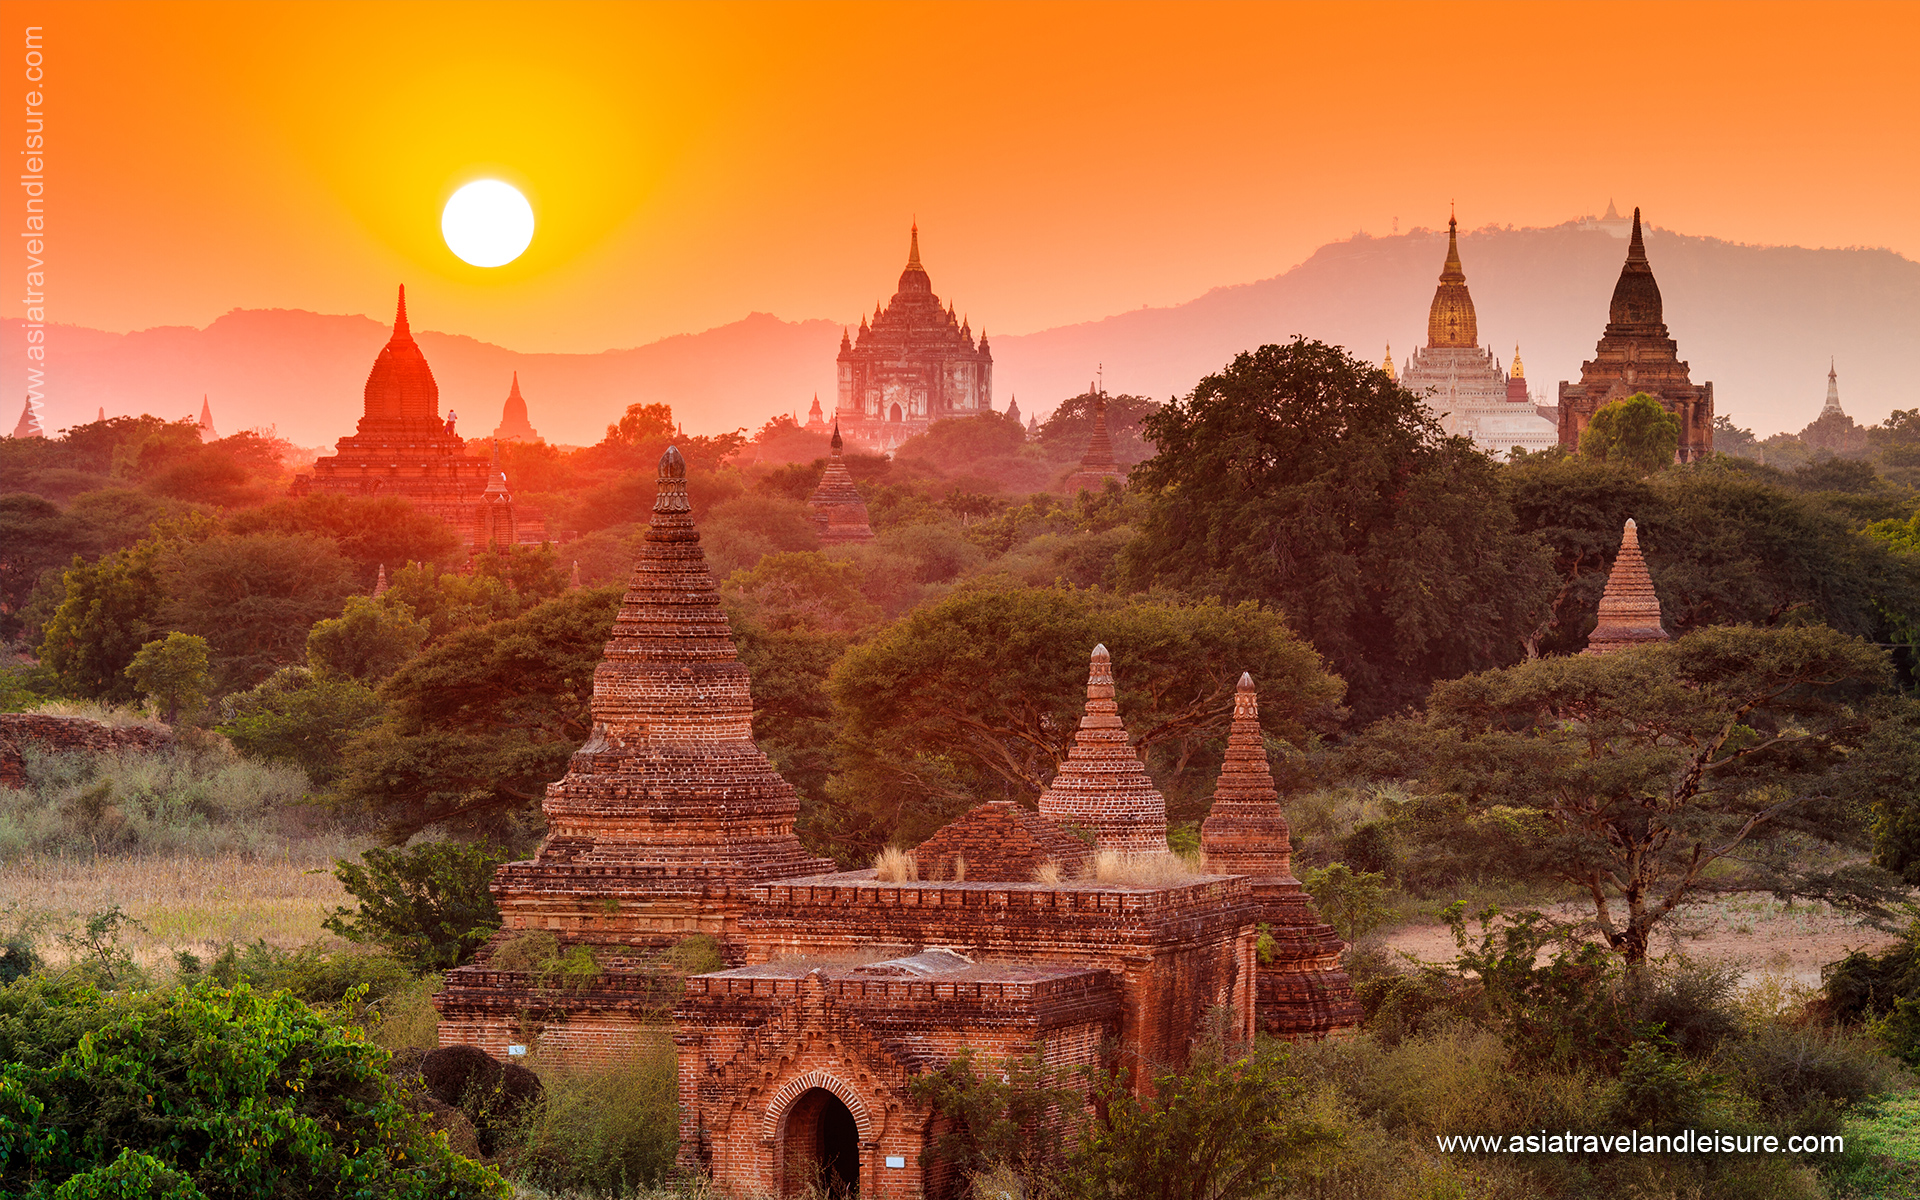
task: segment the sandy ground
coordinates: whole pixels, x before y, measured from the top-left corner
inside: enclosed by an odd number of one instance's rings
[[[1849,915],[1823,904],[1800,902],[1790,908],[1769,897],[1721,899],[1680,910],[1666,921],[1671,935],[1656,943],[1655,954],[1677,949],[1691,957],[1741,964],[1749,979],[1772,975],[1809,989],[1820,986],[1822,968],[1856,950],[1878,951],[1898,939],[1862,924]],[[1385,944],[1429,962],[1450,962],[1458,952],[1450,928],[1438,923],[1411,923],[1385,935]],[[1543,909],[1557,917],[1574,921],[1591,917],[1591,908],[1561,904]],[[1477,923],[1469,921],[1469,932],[1477,931]]]

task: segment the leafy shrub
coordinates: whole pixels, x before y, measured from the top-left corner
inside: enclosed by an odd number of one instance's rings
[[[386,952],[339,948],[315,942],[291,950],[259,940],[244,946],[229,942],[208,962],[184,951],[174,955],[177,973],[187,983],[203,978],[228,989],[244,982],[258,992],[285,990],[309,1004],[336,1004],[357,993],[362,999],[381,1000],[411,985],[416,977],[406,964]]]
[[[1894,1063],[1878,1052],[1871,1039],[1861,1031],[1773,1023],[1759,1029],[1752,1037],[1728,1042],[1719,1059],[1742,1092],[1756,1101],[1765,1116],[1805,1128],[1809,1109],[1819,1108],[1830,1111],[1893,1092],[1906,1083]]]
[[[537,1066],[544,1086],[544,1094],[501,1133],[501,1157],[504,1168],[516,1178],[553,1191],[610,1197],[634,1195],[642,1186],[660,1182],[672,1168],[678,1148],[678,1067],[671,1041],[663,1027],[657,1040],[640,1048],[624,1063],[601,1070],[567,1070]]]
[[[487,886],[505,855],[485,846],[456,843],[425,843],[402,850],[375,848],[362,854],[363,865],[336,859],[334,875],[360,903],[357,913],[340,906],[322,922],[323,927],[354,942],[378,944],[419,971],[450,968],[466,963],[500,924],[500,914]]]
[[[1083,1108],[1083,1096],[1060,1071],[1047,1066],[1037,1055],[1018,1057],[984,1071],[977,1067],[973,1049],[965,1048],[939,1071],[918,1075],[909,1085],[914,1099],[935,1109],[946,1119],[947,1127],[932,1143],[931,1158],[951,1163],[964,1179],[975,1179],[999,1171],[1011,1172],[1023,1192],[1031,1192],[1064,1158],[1069,1120]]]
[[[243,754],[258,759],[288,763],[303,769],[315,784],[326,785],[340,776],[343,751],[353,735],[377,723],[384,710],[376,693],[359,680],[345,674],[317,672],[307,667],[289,667],[279,670],[256,687],[228,698],[223,704],[224,719],[218,728]]]
[[[384,1071],[387,1055],[285,993],[261,996],[244,985],[228,990],[206,982],[168,992],[109,996],[91,987],[41,978],[0,990],[0,1143],[0,1193],[35,1198],[102,1196],[246,1197],[376,1195],[397,1198],[507,1197],[507,1188],[495,1172],[454,1155],[404,1108]]]
[[[1387,893],[1386,876],[1376,872],[1354,872],[1343,862],[1335,862],[1325,867],[1306,870],[1302,876],[1302,883],[1313,897],[1319,913],[1349,942],[1356,942],[1386,921],[1391,914],[1386,902]]]

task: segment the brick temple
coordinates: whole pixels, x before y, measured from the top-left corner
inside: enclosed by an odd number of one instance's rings
[[[894,294],[883,310],[877,304],[871,322],[863,317],[856,338],[844,333],[837,360],[838,388],[835,416],[847,439],[867,449],[890,451],[942,419],[977,415],[991,411],[992,358],[984,329],[976,341],[965,318],[957,316],[951,303],[943,308],[920,258],[916,224],[910,232],[910,253]]]
[[[1634,209],[1628,253],[1610,302],[1609,319],[1592,360],[1583,362],[1580,382],[1559,384],[1558,444],[1575,451],[1594,413],[1605,404],[1644,391],[1681,420],[1676,462],[1691,462],[1711,455],[1713,448],[1713,383],[1692,384],[1688,363],[1678,359],[1677,345],[1664,322],[1663,300],[1645,251],[1639,208]]]
[[[689,512],[684,463],[672,448],[663,456],[649,529],[594,684],[591,736],[543,802],[549,833],[533,860],[502,865],[492,885],[504,926],[471,965],[450,972],[438,997],[441,1045],[473,1044],[497,1056],[531,1045],[546,1062],[612,1062],[645,1041],[671,1036],[679,1060],[680,1166],[709,1174],[724,1195],[795,1196],[812,1180],[890,1200],[951,1195],[961,1184],[928,1154],[943,1119],[912,1097],[912,1082],[969,1049],[987,1063],[1030,1054],[1057,1068],[1181,1064],[1206,1023],[1221,1017],[1242,1036],[1320,1037],[1355,1027],[1360,1012],[1338,958],[1344,947],[1289,870],[1289,833],[1260,733],[1253,680],[1240,679],[1224,767],[1201,839],[1209,871],[1109,872],[1113,879],[1165,878],[1174,882],[1101,882],[1102,870],[1167,861],[1165,802],[1137,760],[1114,700],[1115,665],[1103,647],[1092,650],[1085,710],[1069,757],[1035,812],[1001,799],[980,804],[911,851],[912,871],[840,870],[804,850],[794,834],[798,798],[752,741],[750,679],[739,659]],[[598,973],[562,988],[492,960],[532,931],[592,952]],[[698,934],[712,939],[726,967],[678,982],[656,964]]]
[[[364,389],[364,409],[354,434],[339,439],[335,455],[316,460],[312,475],[296,475],[290,494],[392,495],[406,498],[421,510],[444,519],[470,548],[483,549],[491,543],[511,544],[519,538],[511,496],[496,459],[469,453],[465,440],[455,432],[455,413],[440,416],[438,385],[423,354],[410,332],[403,285],[400,289],[392,335],[375,360]]]
[[[836,420],[829,443],[829,456],[820,481],[807,502],[812,518],[820,526],[820,540],[824,546],[874,541],[875,536],[870,524],[869,514],[842,456],[843,439]],[[812,417],[818,417],[820,409],[816,398],[812,412]]]

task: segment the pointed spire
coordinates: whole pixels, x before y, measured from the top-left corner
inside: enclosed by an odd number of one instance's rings
[[[1209,873],[1245,875],[1287,883],[1294,882],[1290,869],[1290,830],[1280,805],[1258,717],[1257,695],[1251,675],[1243,672],[1237,686],[1224,763],[1217,781],[1212,804],[1201,830],[1201,842]]]
[[[216,429],[211,415],[209,399],[207,395],[203,393],[203,404],[198,423],[199,434],[203,442],[218,440],[219,436]]]
[[[1662,623],[1660,605],[1640,548],[1635,519],[1627,518],[1620,547],[1613,564],[1599,604],[1597,625],[1589,636],[1585,654],[1600,655],[1669,639]]]
[[[907,264],[908,268],[919,268],[924,269],[921,262],[917,236],[917,218],[913,223],[910,230],[910,252]]]
[[[1440,278],[1441,282],[1463,283],[1465,278],[1457,244],[1457,219],[1450,215],[1449,226],[1449,249]]]
[[[388,589],[388,581],[383,561],[379,566],[376,580],[372,595],[376,599],[382,597]]]
[[[1097,849],[1139,854],[1167,853],[1165,804],[1134,751],[1117,710],[1110,654],[1102,643],[1091,653],[1086,706],[1067,760],[1039,800],[1039,812],[1064,824],[1081,826],[1094,831]]]
[[[1457,241],[1457,220],[1450,215],[1448,252],[1430,308],[1428,347],[1433,348],[1477,348],[1477,318],[1460,259]]]
[[[1081,469],[1085,471],[1103,471],[1117,466],[1113,454],[1108,417],[1107,399],[1104,393],[1095,393],[1093,426],[1088,446],[1082,460]]]
[[[1642,233],[1640,209],[1635,207],[1629,250],[1610,303],[1609,335],[1616,336],[1650,332],[1654,326],[1663,326],[1663,301],[1648,260]]]
[[[104,422],[105,418],[104,407],[101,405],[98,409],[98,413],[97,420]]]
[[[1837,385],[1837,368],[1834,360],[1830,358],[1830,367],[1827,393],[1822,412],[1823,416],[1829,413],[1838,414],[1843,414],[1838,394]]]
[[[868,512],[842,456],[843,442],[836,417],[830,442],[830,454],[818,485],[807,501],[814,520],[819,524],[821,542],[828,545],[870,541],[874,538]]]
[[[1518,380],[1524,379],[1524,370],[1517,342],[1511,364],[1509,379]]]
[[[38,413],[34,406],[32,397],[28,395],[25,400],[23,412],[12,434],[15,439],[34,438],[45,438],[45,432],[40,422]]]
[[[392,336],[393,340],[410,340],[411,336],[406,307],[404,284],[400,284],[398,290],[398,297],[395,321]]]
[[[1386,343],[1382,369],[1392,381],[1398,382],[1398,374],[1391,353],[1391,345]]]

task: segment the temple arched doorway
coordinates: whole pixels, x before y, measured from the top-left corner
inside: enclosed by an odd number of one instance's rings
[[[891,406],[890,421],[894,423],[902,422],[903,416],[901,406],[897,403]]]
[[[850,1198],[858,1195],[860,1171],[860,1140],[857,1121],[847,1104],[827,1089],[814,1087],[799,1095],[787,1113],[783,1143],[783,1196],[802,1196],[815,1189],[814,1194]]]

